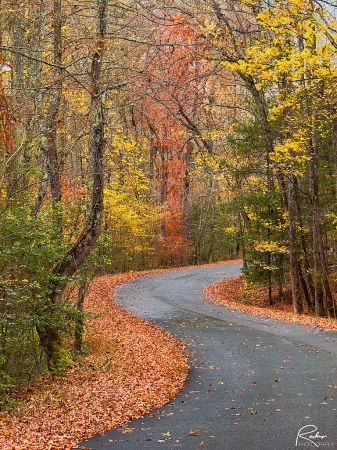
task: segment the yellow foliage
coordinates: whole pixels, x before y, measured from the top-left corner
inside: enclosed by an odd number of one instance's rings
[[[288,248],[275,242],[269,242],[257,241],[259,242],[255,242],[254,249],[255,250],[259,252],[267,252],[283,254],[288,254],[289,252]]]
[[[148,167],[149,152],[143,142],[114,136],[112,148],[108,156],[108,164],[110,171],[110,181],[105,188],[105,209],[106,225],[111,231],[111,239],[118,242],[123,245],[125,253],[139,251],[150,247],[148,240],[155,234],[155,228],[158,218],[156,207],[150,195],[150,181],[145,172],[145,168]]]

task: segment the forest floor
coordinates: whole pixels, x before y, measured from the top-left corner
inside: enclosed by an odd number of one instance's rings
[[[288,283],[283,289],[282,302],[277,302],[277,288],[272,288],[272,298],[273,304],[269,305],[268,287],[262,287],[258,286],[248,287],[241,276],[237,276],[232,278],[227,278],[206,286],[204,290],[204,295],[207,300],[220,305],[226,306],[229,308],[242,311],[251,314],[299,324],[304,324],[323,329],[337,331],[337,322],[335,319],[321,318],[305,314],[298,315],[293,313],[291,287]],[[337,282],[332,280],[331,285],[336,302],[337,298]]]
[[[121,284],[139,277],[172,270],[182,270],[186,268],[171,269],[113,275],[96,278],[91,284],[89,293],[85,299],[85,309],[95,313],[102,313],[100,317],[91,321],[87,330],[86,343],[88,347],[89,355],[69,368],[66,376],[54,376],[48,373],[34,383],[16,393],[15,399],[18,404],[14,409],[0,412],[0,449],[5,450],[48,450],[71,449],[78,442],[96,434],[121,425],[132,419],[139,417],[167,403],[169,399],[174,397],[184,385],[188,370],[184,341],[174,338],[170,333],[136,317],[126,311],[113,300],[114,290]]]

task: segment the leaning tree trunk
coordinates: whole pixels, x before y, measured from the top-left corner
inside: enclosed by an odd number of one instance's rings
[[[82,235],[54,269],[52,273],[54,280],[51,284],[50,304],[56,305],[59,300],[66,285],[66,280],[72,276],[85,260],[91,251],[100,234],[103,214],[103,195],[104,179],[103,162],[104,146],[105,142],[104,137],[104,108],[102,98],[102,92],[100,87],[101,81],[101,65],[103,54],[104,41],[106,34],[106,18],[107,0],[97,0],[99,18],[98,23],[98,30],[99,44],[92,57],[91,76],[91,84],[90,88],[91,96],[91,114],[89,152],[92,156],[93,172],[93,187],[91,195],[91,206],[86,228]],[[62,344],[59,333],[56,327],[47,325],[38,330],[41,344],[47,355],[48,363],[50,369],[64,365],[68,365],[71,362]]]

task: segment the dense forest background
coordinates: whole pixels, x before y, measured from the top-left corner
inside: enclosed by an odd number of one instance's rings
[[[243,257],[245,282],[266,285],[270,290],[277,285],[280,302],[284,286],[290,283],[294,312],[337,317],[330,275],[336,263],[337,180],[336,21],[333,8],[325,1],[302,0],[280,1],[176,1],[44,0],[0,1],[0,240],[1,390],[5,390],[47,366],[53,371],[70,363],[73,357],[64,344],[74,339],[75,350],[81,353],[83,328],[86,317],[82,302],[90,280],[94,275],[207,263]]]

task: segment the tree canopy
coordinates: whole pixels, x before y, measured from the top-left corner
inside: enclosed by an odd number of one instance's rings
[[[271,288],[277,286],[281,301],[283,288],[290,282],[294,312],[337,318],[331,280],[336,261],[337,182],[336,21],[332,4],[311,0],[272,1],[174,1],[46,0],[0,1],[0,283],[1,295],[0,374],[3,391],[16,384],[34,365],[34,371],[57,370],[70,364],[73,357],[63,342],[75,337],[75,349],[80,352],[84,321],[83,301],[88,281],[97,274],[201,264],[243,257],[245,282],[268,286],[271,303]],[[12,360],[21,360],[22,374],[18,371]]]

